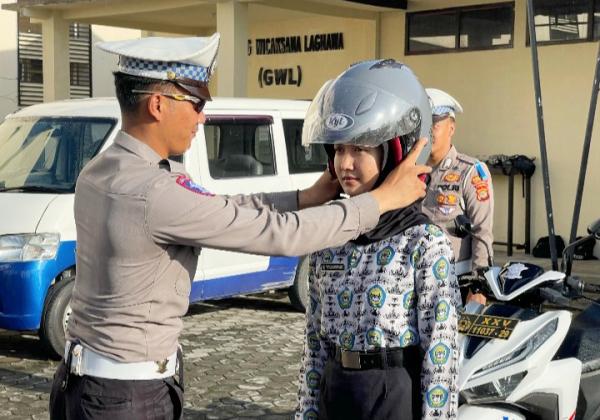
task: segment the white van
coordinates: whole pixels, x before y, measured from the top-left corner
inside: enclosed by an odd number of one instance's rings
[[[75,262],[76,234],[73,213],[74,188],[79,172],[89,160],[109,146],[120,127],[120,112],[116,99],[95,98],[42,104],[29,107],[7,117],[0,127],[0,328],[15,330],[36,330],[48,348],[59,354],[64,347],[64,329],[68,321],[70,296],[76,269]],[[222,194],[281,191],[305,188],[313,183],[326,167],[326,155],[320,147],[306,149],[301,146],[301,130],[308,101],[217,98],[206,106],[207,121],[182,159],[193,180],[213,193]],[[291,302],[303,310],[307,296],[307,264],[303,259],[284,257],[269,257],[205,249],[201,254],[191,290],[190,302],[288,287]]]

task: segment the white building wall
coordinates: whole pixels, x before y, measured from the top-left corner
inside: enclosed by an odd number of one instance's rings
[[[134,29],[129,29],[98,25],[92,25],[92,97],[115,96],[113,77],[113,72],[117,69],[118,56],[107,53],[94,46],[98,42],[142,38],[142,31]]]
[[[2,37],[0,37],[0,121],[8,114],[17,110],[18,106],[18,89],[17,78],[18,74],[17,57],[17,13],[0,9],[0,26],[2,29]],[[0,4],[13,2],[11,0],[0,0]]]

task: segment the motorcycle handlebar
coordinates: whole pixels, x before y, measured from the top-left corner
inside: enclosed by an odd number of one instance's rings
[[[560,305],[564,305],[566,306],[570,304],[570,300],[566,297],[560,292],[554,289],[548,288],[540,288],[540,294],[543,298],[549,302],[554,303]]]
[[[572,289],[573,289],[580,294],[584,292],[595,293],[600,293],[600,285],[594,284],[587,284],[583,281],[576,277],[569,276],[567,279],[567,285]]]
[[[592,284],[584,284],[583,287],[583,291],[585,292],[596,293],[600,293],[600,285]]]

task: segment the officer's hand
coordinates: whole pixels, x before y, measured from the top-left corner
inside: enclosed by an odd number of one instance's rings
[[[431,167],[423,165],[416,165],[416,160],[424,147],[427,143],[427,139],[422,138],[417,143],[401,164],[390,173],[379,187],[371,192],[371,193],[379,203],[380,215],[388,211],[406,207],[425,196],[426,192],[426,185],[418,176],[421,174],[427,174],[431,172]]]
[[[307,189],[299,191],[298,200],[299,209],[301,209],[322,204],[335,198],[341,191],[341,187],[338,181],[338,179],[332,176],[328,169],[326,169],[316,182],[312,186]]]
[[[478,303],[482,305],[486,305],[487,299],[485,295],[481,293],[473,293],[470,289],[469,291],[466,298],[466,303],[473,301]]]

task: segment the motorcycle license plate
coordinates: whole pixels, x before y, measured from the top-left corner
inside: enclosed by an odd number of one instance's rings
[[[509,338],[519,321],[518,319],[487,315],[468,314],[464,313],[460,316],[458,327],[458,332],[466,335],[487,338],[494,338],[507,340]]]

